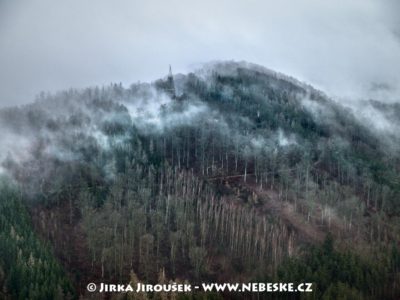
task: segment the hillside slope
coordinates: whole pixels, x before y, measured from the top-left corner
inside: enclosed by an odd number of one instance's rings
[[[188,280],[192,282],[230,282],[275,279],[316,281],[315,298],[333,297],[332,291],[340,290],[340,296],[349,295],[372,299],[378,297],[395,298],[399,291],[400,192],[399,155],[391,140],[363,123],[353,113],[313,88],[286,76],[249,63],[222,62],[210,64],[193,73],[164,78],[150,84],[140,83],[124,88],[121,84],[60,92],[54,95],[40,94],[34,104],[0,110],[3,143],[0,147],[1,171],[15,180],[22,192],[38,234],[53,246],[55,254],[68,272],[79,293],[84,294],[87,282],[126,282],[136,276],[143,282],[157,282],[161,280]],[[319,265],[314,261],[322,252],[323,262]],[[331,269],[331,265],[342,266],[343,272]],[[311,269],[305,270],[301,264],[309,265]],[[299,270],[291,275],[290,268]],[[336,244],[330,246],[332,236]]]

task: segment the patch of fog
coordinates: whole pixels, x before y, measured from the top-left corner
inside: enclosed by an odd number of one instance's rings
[[[43,152],[46,156],[51,157],[57,159],[61,161],[68,162],[75,161],[81,158],[81,156],[69,149],[66,149],[54,143],[49,143],[43,151]]]
[[[154,88],[149,86],[144,87],[140,86],[133,97],[121,102],[128,110],[129,114],[133,120],[140,118],[147,113],[154,113],[159,111],[161,107],[165,106],[171,103],[172,99],[166,94],[158,91]]]
[[[259,149],[263,149],[269,147],[269,146],[266,141],[266,139],[260,136],[256,136],[258,137],[252,137],[250,141],[251,147],[257,150]]]
[[[372,126],[376,130],[382,134],[399,134],[399,126],[389,119],[387,115],[383,112],[373,107],[371,104],[365,103],[365,105],[353,107],[355,114],[362,122],[368,126]]]
[[[370,104],[366,104],[366,105],[358,107],[354,109],[357,119],[361,122],[372,131],[385,146],[383,150],[391,152],[400,150],[400,123],[399,116],[396,116],[397,119],[392,118],[391,113],[393,112],[386,113],[374,107]]]
[[[202,116],[209,115],[211,116],[209,108],[206,104],[196,101],[192,101],[182,104],[184,107],[175,107],[171,99],[166,94],[158,94],[153,99],[140,100],[131,104],[125,104],[127,107],[133,122],[136,128],[145,134],[154,134],[158,133],[161,134],[168,130],[172,129],[177,126],[188,125],[192,124],[199,120]]]
[[[316,121],[320,123],[323,123],[333,119],[334,115],[331,109],[319,102],[312,100],[308,98],[301,98],[300,101],[302,107],[311,113]]]
[[[187,105],[183,111],[174,111],[169,113],[163,118],[163,122],[162,126],[165,128],[172,128],[181,125],[186,125],[193,124],[199,117],[207,115],[210,113],[210,117],[212,115],[207,105],[199,102],[197,103],[191,103]],[[213,121],[219,122],[218,118],[214,118]]]
[[[277,151],[277,146],[281,148],[289,147],[298,145],[296,138],[294,134],[287,135],[282,129],[278,129],[277,131],[272,133],[267,137],[259,136],[255,136],[249,137],[243,136],[240,138],[244,141],[248,140],[249,151],[253,154],[259,154],[265,152],[271,152]]]
[[[6,130],[0,130],[0,173],[5,173],[5,169],[2,165],[5,160],[19,161],[23,161],[28,160],[31,156],[32,147],[34,140],[26,136],[20,135],[10,132]]]
[[[341,110],[335,111],[329,103],[314,101],[308,98],[304,98],[300,101],[304,109],[311,113],[315,121],[320,124],[326,124],[332,129],[340,129],[340,122],[338,122],[339,113],[344,113],[351,117],[354,117],[354,121],[365,128],[370,133],[380,140],[384,146],[382,148],[389,151],[396,151],[400,149],[400,118],[392,108],[385,107],[385,102],[375,102],[376,105],[383,105],[381,110],[370,101],[354,101],[341,99],[339,103]]]
[[[282,147],[290,146],[293,145],[297,145],[297,143],[296,138],[294,134],[289,135],[289,136],[284,133],[282,129],[278,129],[277,135],[278,145]]]
[[[103,149],[108,149],[110,144],[109,143],[109,138],[104,133],[99,130],[92,130],[91,135],[96,141],[99,146]]]

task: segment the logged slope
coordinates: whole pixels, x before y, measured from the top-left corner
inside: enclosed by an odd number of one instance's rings
[[[208,65],[194,73],[161,79],[151,84],[134,84],[127,89],[117,84],[107,87],[61,92],[55,95],[40,95],[35,103],[24,107],[0,110],[3,142],[1,146],[2,171],[13,177],[20,186],[31,208],[34,224],[43,237],[49,239],[66,269],[72,270],[77,287],[82,292],[89,281],[127,281],[132,271],[144,282],[157,282],[164,269],[167,279],[199,281],[240,281],[279,276],[278,267],[290,257],[301,257],[303,247],[318,247],[329,231],[335,237],[338,250],[351,249],[366,258],[376,256],[379,266],[369,266],[393,274],[376,284],[380,287],[362,291],[362,284],[370,284],[370,276],[359,284],[350,276],[344,290],[369,295],[383,295],[386,285],[394,285],[399,267],[396,254],[389,254],[389,250],[399,241],[400,187],[398,154],[382,135],[365,125],[348,110],[335,103],[320,92],[291,78],[251,64],[227,62]],[[333,288],[326,284],[317,296],[330,292]],[[368,268],[361,263],[353,267],[362,272]],[[326,259],[337,259],[331,250]]]

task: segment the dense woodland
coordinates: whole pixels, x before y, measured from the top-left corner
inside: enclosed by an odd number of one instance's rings
[[[47,244],[39,239],[33,230],[30,218],[24,205],[21,198],[21,194],[10,184],[0,186],[0,209],[1,213],[0,218],[0,283],[2,287],[0,294],[1,299],[6,299],[10,297],[14,299],[73,299],[76,295],[74,290],[61,265],[54,257],[52,252]]]
[[[343,299],[397,299],[400,294],[400,136],[392,133],[383,135],[320,92],[293,79],[260,67],[243,63],[217,63],[187,75],[168,76],[151,84],[137,83],[125,89],[121,84],[60,92],[55,94],[41,93],[33,104],[0,110],[0,125],[3,131],[2,168],[5,177],[1,192],[0,295],[12,299],[64,299],[91,296],[84,291],[88,282],[200,282],[237,282],[264,281],[315,282],[315,292],[305,295],[273,295],[278,298]],[[268,295],[148,295],[131,296],[131,298],[220,298],[264,297]],[[392,112],[399,107],[371,102],[371,106],[393,120],[394,126],[400,122]],[[28,292],[24,283],[30,277]]]

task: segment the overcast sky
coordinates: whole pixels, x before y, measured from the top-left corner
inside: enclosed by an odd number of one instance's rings
[[[156,0],[139,1],[135,0],[68,0],[63,1],[47,0],[0,0],[0,106],[31,102],[38,92],[121,82],[125,85],[139,81],[150,81],[166,75],[170,63],[175,72],[187,72],[210,60],[246,60],[291,75],[316,86],[332,96],[356,99],[367,97],[379,97],[390,100],[400,100],[400,1],[394,0],[204,0]]]

